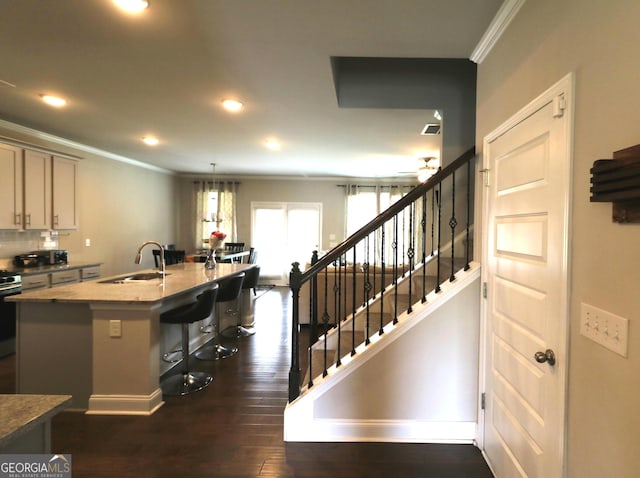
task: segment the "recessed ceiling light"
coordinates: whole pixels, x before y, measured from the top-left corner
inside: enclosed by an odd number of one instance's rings
[[[43,101],[47,104],[51,106],[57,107],[61,107],[66,105],[66,100],[62,98],[50,95],[41,94],[40,96],[42,100]]]
[[[270,138],[265,141],[265,145],[268,149],[273,150],[278,150],[282,147],[280,141],[274,138]]]
[[[235,112],[240,111],[243,107],[243,103],[239,101],[232,99],[224,99],[222,102],[223,107],[227,110],[231,112]]]
[[[123,10],[129,13],[136,14],[141,12],[148,8],[149,4],[148,0],[113,0],[116,5]]]
[[[146,144],[150,146],[156,146],[159,142],[159,141],[156,137],[152,136],[146,136],[142,138],[142,141]]]

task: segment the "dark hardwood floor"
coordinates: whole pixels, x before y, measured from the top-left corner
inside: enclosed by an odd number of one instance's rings
[[[130,477],[319,477],[343,478],[350,477],[491,478],[491,474],[478,449],[470,445],[354,443],[283,443],[283,413],[287,398],[290,359],[288,318],[289,290],[276,288],[262,295],[256,302],[256,335],[236,341],[241,350],[236,356],[217,362],[191,361],[198,369],[211,371],[216,379],[203,391],[184,397],[167,397],[165,405],[150,417],[130,416],[90,416],[75,412],[65,412],[54,418],[52,428],[53,452],[72,454],[73,478]],[[0,393],[12,393],[15,386],[15,355],[0,360]]]

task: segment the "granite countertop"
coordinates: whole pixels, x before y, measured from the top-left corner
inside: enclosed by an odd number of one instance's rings
[[[72,398],[70,395],[36,395],[9,394],[5,395],[0,395],[0,448],[5,446],[15,439],[28,432],[44,422],[51,419],[55,415],[64,409],[70,407]]]
[[[6,297],[5,300],[15,302],[53,302],[76,303],[104,303],[113,302],[142,304],[154,303],[216,281],[255,266],[251,264],[218,264],[214,270],[206,270],[201,263],[183,263],[166,267],[166,276],[164,280],[159,278],[142,281],[133,281],[122,283],[104,283],[112,279],[138,273],[157,272],[156,268],[136,271],[129,274],[120,274],[95,280],[65,285],[53,288],[35,290],[12,296]]]
[[[45,266],[20,268],[14,266],[9,268],[10,271],[17,273],[23,276],[33,275],[70,270],[79,269],[88,267],[101,266],[102,262],[89,262],[85,263],[80,263],[62,264]]]

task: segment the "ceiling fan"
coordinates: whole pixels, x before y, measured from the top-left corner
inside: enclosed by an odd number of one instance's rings
[[[416,175],[418,181],[423,182],[427,181],[430,177],[437,173],[440,168],[440,163],[439,158],[431,156],[427,157],[420,158],[420,160],[424,161],[424,165],[420,166],[417,170],[413,171],[402,171],[398,174],[407,174]]]

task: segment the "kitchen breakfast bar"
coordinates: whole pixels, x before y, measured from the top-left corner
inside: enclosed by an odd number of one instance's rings
[[[167,267],[164,279],[157,277],[149,279],[155,271],[144,271],[49,289],[28,292],[10,297],[17,305],[16,364],[16,393],[72,395],[71,409],[83,410],[90,414],[151,414],[163,404],[159,383],[160,375],[173,366],[160,360],[162,354],[175,348],[180,342],[180,326],[159,324],[160,313],[194,301],[196,296],[215,282],[250,268],[252,264],[218,264],[214,270],[206,270],[201,263],[184,263]],[[196,333],[201,323],[194,323],[189,350],[199,347],[212,337]]]

